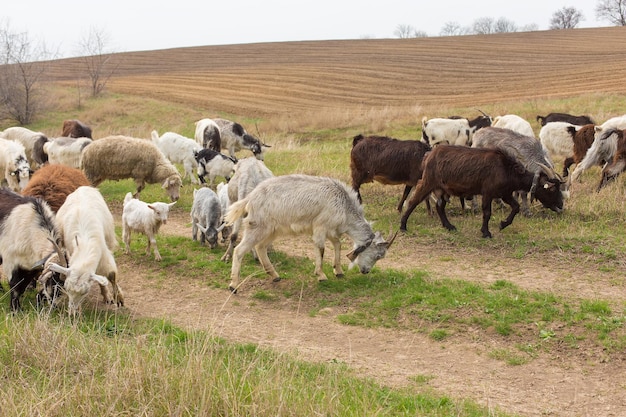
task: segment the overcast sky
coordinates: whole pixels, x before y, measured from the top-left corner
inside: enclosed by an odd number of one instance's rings
[[[463,26],[470,26],[475,19],[485,17],[509,19],[519,27],[536,24],[539,30],[548,29],[551,16],[557,10],[565,6],[574,7],[583,13],[584,19],[579,27],[608,26],[608,22],[596,20],[594,8],[598,2],[593,0],[472,0],[388,0],[375,2],[342,0],[237,0],[219,1],[177,0],[165,2],[137,0],[109,0],[105,2],[58,0],[6,0],[0,8],[0,25],[9,27],[12,32],[27,32],[32,41],[43,40],[49,49],[58,50],[62,56],[79,55],[79,43],[93,28],[107,35],[107,44],[112,52],[124,52],[193,46],[285,41],[377,38],[394,38],[394,31],[401,25],[407,25],[436,37],[446,22],[456,22]]]

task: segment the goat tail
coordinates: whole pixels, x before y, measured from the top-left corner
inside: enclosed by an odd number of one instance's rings
[[[244,199],[236,202],[230,205],[224,219],[225,226],[231,226],[240,218],[247,214],[247,208],[248,200]]]
[[[153,142],[154,142],[158,141],[159,137],[158,131],[154,130],[151,132],[151,138]]]
[[[425,128],[427,123],[426,123],[428,119],[427,116],[423,116],[422,121],[421,119],[422,125],[422,129],[424,129]]]

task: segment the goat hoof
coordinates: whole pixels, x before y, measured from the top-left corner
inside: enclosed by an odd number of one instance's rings
[[[336,274],[336,277],[339,278],[343,278],[344,276],[344,274],[342,273],[340,274]]]
[[[231,286],[229,286],[229,290],[230,290],[232,294],[237,294],[237,289]]]
[[[281,278],[279,277],[277,277],[273,279],[272,282],[277,282],[281,281]]]

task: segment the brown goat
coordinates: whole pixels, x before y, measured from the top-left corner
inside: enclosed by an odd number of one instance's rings
[[[61,136],[66,137],[70,137],[74,138],[85,137],[93,139],[92,136],[92,129],[79,120],[73,119],[63,121],[62,133]]]
[[[594,136],[595,132],[594,128],[595,124],[587,124],[577,130],[572,126],[568,127],[567,129],[571,136],[574,144],[573,148],[574,156],[565,158],[563,169],[563,177],[567,176],[569,172],[569,168],[573,165],[579,164],[583,159],[594,140]]]
[[[433,192],[437,198],[436,209],[443,226],[449,230],[456,229],[449,221],[445,213],[445,207],[449,196],[467,197],[482,194],[483,223],[481,228],[482,236],[488,238],[492,236],[488,228],[491,212],[492,199],[500,198],[511,207],[511,212],[505,221],[500,222],[500,230],[510,225],[520,209],[519,204],[513,196],[513,192],[519,190],[530,191],[533,184],[535,174],[525,169],[522,164],[507,155],[502,150],[485,148],[470,148],[463,146],[438,146],[425,156],[422,164],[423,170],[422,178],[418,183],[406,210],[402,216],[400,229],[405,231],[408,218],[417,205],[424,200]],[[558,179],[549,180],[546,174],[541,172],[534,196],[545,206],[556,212],[561,212],[563,208],[563,197]]]
[[[611,134],[617,134],[617,148],[612,160],[602,169],[602,175],[600,183],[597,189],[598,192],[610,182],[616,179],[622,172],[626,170],[626,130],[613,129],[605,133],[604,137],[608,138]]]
[[[430,146],[419,140],[401,140],[380,136],[364,136],[360,134],[353,138],[350,167],[352,179],[352,187],[357,193],[358,198],[361,203],[360,186],[364,183],[376,181],[382,184],[389,185],[405,184],[405,188],[397,210],[401,213],[403,205],[411,190],[417,183],[422,175],[421,163],[425,154],[430,150]]]
[[[87,186],[91,185],[83,172],[78,169],[59,164],[48,164],[36,171],[22,192],[26,196],[38,197],[46,201],[55,214],[64,202],[67,196],[81,186]]]

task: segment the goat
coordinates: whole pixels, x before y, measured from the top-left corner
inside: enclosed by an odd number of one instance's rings
[[[596,124],[589,116],[582,115],[580,116],[576,116],[565,113],[549,113],[548,115],[544,116],[537,115],[536,119],[543,127],[549,123],[554,122],[566,122],[571,124],[576,125],[582,126],[588,124]]]
[[[360,134],[353,138],[353,143],[350,155],[350,166],[352,181],[352,187],[357,194],[358,200],[362,202],[360,187],[363,183],[367,183],[375,181],[388,185],[404,184],[405,188],[397,209],[400,212],[411,190],[417,183],[422,176],[421,164],[422,158],[432,148],[424,142],[416,140],[401,140],[380,136],[364,136]]]
[[[532,127],[530,123],[521,117],[517,115],[511,114],[507,114],[502,116],[498,116],[493,119],[492,127],[503,128],[512,130],[526,136],[535,137],[535,134]]]
[[[277,237],[291,233],[302,234],[311,233],[316,249],[315,274],[320,282],[328,278],[322,270],[325,241],[330,240],[334,248],[334,256],[333,269],[336,276],[342,276],[343,272],[340,260],[341,236],[346,233],[354,242],[353,251],[347,254],[352,266],[357,264],[361,273],[368,274],[378,260],[384,257],[395,236],[386,241],[378,232],[374,233],[370,225],[365,219],[362,205],[358,201],[356,192],[340,181],[329,178],[294,174],[267,179],[259,184],[247,197],[232,204],[226,216],[227,225],[243,217],[244,229],[242,240],[234,251],[229,289],[235,293],[239,285],[240,271],[243,256],[254,248],[263,267],[274,282],[281,280],[267,256],[267,248]]]
[[[70,119],[68,120],[64,120],[62,128],[62,132],[61,136],[66,137],[77,138],[84,137],[88,138],[93,139],[92,134],[92,129],[88,126],[79,120],[75,119]]]
[[[626,146],[625,131],[623,130],[613,128],[604,131],[601,140],[606,140],[609,136],[614,135],[616,136],[616,150],[612,159],[612,160],[603,167],[601,179],[597,189],[598,192],[610,182],[616,179],[626,168]]]
[[[222,216],[221,222],[223,223],[224,217],[230,205],[230,202],[228,194],[228,183],[220,182],[217,186],[217,190],[216,192],[220,203]],[[222,224],[221,235],[222,237],[221,242],[224,243],[228,239],[231,234],[232,230],[232,226],[226,226]]]
[[[193,200],[191,212],[192,228],[192,240],[197,241],[198,230],[200,233],[200,243],[202,246],[206,240],[212,250],[217,246],[218,235],[222,221],[222,213],[220,201],[216,193],[209,188],[202,188],[193,191]]]
[[[7,184],[13,191],[19,192],[25,188],[33,172],[26,157],[24,146],[20,142],[4,139],[0,139],[0,175],[2,175],[2,182]]]
[[[83,150],[81,161],[81,168],[93,186],[97,186],[105,180],[115,180],[133,178],[137,187],[134,196],[138,197],[146,184],[161,183],[172,201],[178,201],[182,180],[181,176],[174,165],[167,159],[155,144],[148,140],[122,136],[109,136],[95,141]]]
[[[205,118],[195,122],[195,140],[203,149],[210,149],[220,153],[222,146],[222,142],[220,128],[212,119]]]
[[[122,238],[125,245],[125,252],[130,255],[130,244],[132,230],[146,235],[148,241],[145,255],[149,255],[151,246],[155,247],[154,248],[155,261],[161,261],[162,259],[157,246],[156,237],[162,224],[166,223],[171,208],[176,202],[170,203],[156,202],[148,204],[137,199],[129,192],[125,197],[123,206],[122,223]]]
[[[192,184],[198,184],[199,182],[194,176],[193,171],[198,169],[198,164],[196,158],[197,153],[203,148],[194,140],[172,132],[167,132],[160,136],[156,130],[151,131],[152,142],[157,146],[170,162],[183,165],[184,170],[183,181],[188,175]]]
[[[563,177],[568,176],[568,167],[573,163],[574,147],[574,142],[573,138],[577,131],[581,129],[581,126],[576,125],[566,122],[549,122],[540,129],[539,135],[539,139],[543,147],[545,148],[552,159],[562,158],[566,161],[571,161],[568,166],[564,161],[563,173]]]
[[[68,196],[58,212],[56,217],[62,237],[69,259],[68,267],[54,263],[49,266],[50,270],[66,276],[63,285],[64,291],[68,297],[68,310],[70,314],[76,314],[89,291],[93,282],[99,283],[104,302],[122,307],[124,303],[123,293],[117,282],[117,268],[113,253],[118,247],[113,217],[104,199],[98,190],[90,186],[81,186]]]
[[[585,158],[586,154],[594,141],[595,129],[595,125],[591,124],[588,124],[578,128],[573,125],[567,128],[573,142],[573,156],[569,157],[565,159],[563,168],[564,176],[568,176],[571,165],[580,163]],[[571,183],[571,176],[567,181]]]
[[[4,276],[9,280],[10,294],[10,307],[13,312],[20,310],[20,298],[24,292],[39,275],[46,259],[58,250],[61,240],[54,214],[49,207],[43,200],[27,196],[23,196],[5,188],[0,188],[0,256]]]
[[[22,127],[11,127],[6,129],[0,134],[0,138],[15,141],[23,145],[25,154],[30,166],[33,170],[37,169],[47,161],[47,157],[43,154],[42,150],[45,143],[49,141],[48,137],[44,134],[40,132],[35,132],[29,129]]]
[[[257,138],[248,133],[241,124],[229,120],[218,118],[212,120],[219,126],[222,141],[221,148],[228,150],[230,156],[236,159],[235,152],[243,149],[247,149],[251,151],[257,159],[262,160],[264,159],[263,147],[272,147],[262,142]]]
[[[481,230],[483,238],[492,238],[488,225],[491,215],[491,206],[493,198],[500,198],[512,208],[508,217],[499,224],[501,230],[511,224],[519,209],[519,205],[512,195],[514,191],[523,190],[529,192],[536,185],[534,195],[545,207],[560,213],[563,209],[563,196],[560,189],[560,181],[549,179],[545,173],[541,172],[536,180],[535,173],[525,168],[522,164],[499,149],[470,148],[462,146],[435,147],[423,160],[423,175],[415,190],[401,219],[400,230],[406,231],[408,218],[417,205],[434,192],[438,199],[436,208],[442,224],[447,230],[457,230],[447,219],[445,211],[446,201],[449,196],[467,196],[482,195],[483,220]]]
[[[471,146],[473,134],[479,129],[492,125],[492,118],[481,111],[483,115],[471,120],[464,118],[439,118],[427,119],[426,115],[422,119],[422,140],[426,143],[433,147],[440,144],[462,145]]]
[[[22,192],[22,195],[36,197],[40,198],[47,202],[52,211],[56,213],[65,201],[67,196],[81,186],[91,185],[83,173],[78,169],[63,165],[57,164],[47,164],[36,171]]]
[[[272,172],[267,168],[263,162],[252,157],[240,159],[236,166],[235,173],[229,182],[228,193],[229,200],[231,204],[246,197],[253,189],[265,180],[274,176]],[[238,237],[238,233],[241,226],[241,220],[239,219],[232,225],[226,225],[233,227],[230,235],[229,244],[225,253],[220,260],[227,261],[231,259],[236,241]]]
[[[235,167],[237,160],[231,157],[210,149],[202,149],[195,154],[195,158],[197,165],[197,174],[201,183],[206,184],[205,176],[209,176],[209,185],[212,187],[215,177],[220,176],[229,181],[234,173]]]
[[[83,150],[94,141],[92,139],[85,137],[71,138],[73,137],[60,137],[49,141],[44,144],[42,149],[47,161],[51,164],[61,164],[75,168],[80,168],[80,164]]]

